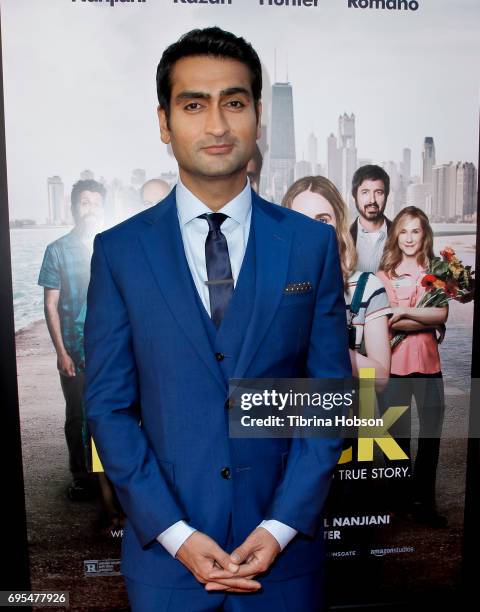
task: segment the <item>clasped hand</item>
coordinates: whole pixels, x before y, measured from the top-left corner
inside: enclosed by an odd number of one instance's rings
[[[258,527],[248,536],[244,542],[229,555],[211,538],[205,534],[198,531],[194,532],[182,545],[177,551],[176,558],[186,566],[200,583],[204,584],[207,591],[252,592],[261,588],[261,584],[252,578],[268,570],[280,551],[280,547],[276,539],[264,528]]]

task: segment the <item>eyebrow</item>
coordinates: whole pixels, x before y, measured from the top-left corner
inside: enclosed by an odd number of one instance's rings
[[[176,96],[175,101],[179,102],[186,99],[211,99],[212,95],[205,92],[192,90],[186,90],[181,92]],[[251,92],[247,89],[243,87],[232,87],[220,91],[220,97],[225,97],[237,94],[243,94],[250,98],[251,98]]]

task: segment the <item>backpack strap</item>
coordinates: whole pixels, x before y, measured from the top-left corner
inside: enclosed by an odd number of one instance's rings
[[[370,272],[363,272],[360,276],[357,282],[350,306],[350,310],[349,325],[351,325],[354,317],[358,314],[363,297],[366,285],[370,274]]]

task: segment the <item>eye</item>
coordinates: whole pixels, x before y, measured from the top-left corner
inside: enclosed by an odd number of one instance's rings
[[[194,111],[198,110],[203,107],[197,102],[191,102],[184,107],[184,110],[190,110]]]
[[[320,217],[316,219],[318,220],[316,221],[320,221],[319,222],[327,224],[328,222],[326,218],[324,217]]]
[[[227,101],[227,106],[228,106],[235,109],[239,109],[245,107],[245,104],[239,100],[232,100],[228,102]]]

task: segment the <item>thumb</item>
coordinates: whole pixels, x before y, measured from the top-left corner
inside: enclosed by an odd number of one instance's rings
[[[211,553],[213,558],[221,568],[228,571],[232,573],[236,573],[239,568],[238,563],[233,560],[221,547],[216,544],[215,545]]]
[[[244,543],[235,549],[230,555],[230,559],[235,563],[240,564],[246,561],[249,556],[251,552],[251,547],[248,538]]]

